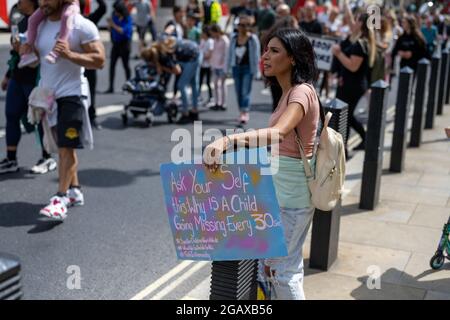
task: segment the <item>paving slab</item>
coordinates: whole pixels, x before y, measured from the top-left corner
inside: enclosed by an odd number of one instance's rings
[[[441,230],[443,226],[448,220],[449,214],[450,216],[450,211],[448,207],[443,207],[427,205],[423,205],[419,204],[417,207],[408,223],[410,225],[422,226],[426,227],[435,228]]]

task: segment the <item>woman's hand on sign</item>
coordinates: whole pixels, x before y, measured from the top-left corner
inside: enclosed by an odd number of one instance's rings
[[[209,144],[205,149],[203,155],[203,160],[206,167],[210,172],[214,172],[218,169],[220,165],[223,152],[227,149],[230,140],[227,136],[223,138],[220,138]]]
[[[336,44],[332,46],[331,50],[334,56],[336,56],[340,54],[341,52],[341,48],[339,44]]]

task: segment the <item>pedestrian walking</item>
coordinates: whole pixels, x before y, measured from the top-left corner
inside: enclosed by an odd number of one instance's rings
[[[6,90],[5,112],[6,124],[6,158],[0,161],[0,174],[7,173],[17,172],[19,168],[17,153],[18,146],[21,139],[21,120],[26,119],[28,111],[28,99],[31,92],[36,85],[38,80],[38,69],[29,67],[17,68],[20,61],[19,49],[20,47],[20,39],[14,35],[11,40],[12,48],[10,58],[8,62],[9,68],[2,82],[2,90]],[[52,158],[50,153],[45,150],[43,142],[43,132],[42,125],[38,125],[39,142],[42,154],[42,158],[29,170],[33,173],[42,174],[53,171],[57,168],[57,162]],[[38,0],[19,0],[18,5],[19,12],[23,15],[23,19],[17,24],[18,34],[25,34],[29,18],[38,7]]]
[[[259,72],[260,50],[260,43],[257,35],[251,32],[251,18],[247,16],[240,16],[238,27],[238,32],[231,37],[230,46],[230,50],[228,56],[228,68],[232,71],[240,115],[237,121],[241,124],[245,124],[249,122],[250,102],[253,78],[257,76]]]
[[[332,51],[334,55],[340,63],[340,70],[338,73],[338,85],[336,95],[337,98],[347,103],[349,107],[349,117],[347,125],[347,142],[350,134],[350,128],[352,128],[358,133],[362,140],[360,144],[353,149],[356,150],[364,150],[365,146],[365,130],[363,126],[354,115],[356,107],[359,101],[368,89],[368,84],[370,73],[370,69],[374,64],[376,52],[376,43],[373,31],[367,27],[368,14],[360,14],[352,26],[352,37],[341,45],[337,44],[332,47]],[[349,155],[347,148],[346,150],[347,155]]]
[[[274,152],[270,155],[272,165],[277,158],[278,172],[273,174],[273,178],[277,199],[280,206],[281,218],[288,250],[288,255],[283,257],[261,260],[264,272],[261,276],[272,286],[270,299],[297,300],[305,299],[303,284],[304,273],[302,248],[305,240],[313,217],[314,209],[311,204],[309,191],[304,168],[296,138],[296,129],[304,147],[306,156],[311,164],[314,163],[314,143],[318,127],[320,107],[319,101],[313,85],[318,73],[315,61],[315,56],[311,43],[303,32],[297,29],[279,29],[270,38],[265,52],[262,57],[264,64],[264,76],[282,88],[283,95],[277,108],[270,118],[269,127],[248,132],[229,135],[216,140],[207,146],[204,153],[204,159],[207,168],[213,171],[218,169],[221,158],[225,151],[238,147],[252,148],[265,146],[269,144],[279,144],[278,152]]]
[[[57,144],[59,156],[59,181],[58,192],[50,200],[49,204],[40,210],[40,214],[56,220],[63,220],[67,215],[67,208],[72,206],[85,204],[78,177],[78,161],[76,150],[85,147],[93,148],[93,142],[88,113],[88,105],[83,97],[87,97],[89,93],[87,81],[83,75],[83,68],[96,69],[103,67],[105,59],[104,47],[100,40],[100,36],[97,27],[90,21],[79,14],[74,16],[72,35],[67,41],[58,40],[55,47],[54,42],[61,27],[61,17],[63,10],[62,0],[40,0],[40,7],[46,18],[41,24],[37,37],[35,46],[40,57],[45,57],[54,49],[59,57],[54,65],[42,58],[40,66],[41,77],[37,90],[43,94],[51,90],[57,106],[57,118],[51,120],[52,124],[55,119],[57,124],[53,127],[57,138]]]
[[[97,70],[93,69],[86,69],[84,74],[88,81],[89,85],[90,99],[89,114],[89,118],[91,122],[91,126],[97,130],[101,130],[102,126],[97,122],[96,105],[96,99],[97,77]],[[96,10],[85,17],[97,25],[101,19],[106,13],[106,5],[104,0],[97,0],[97,6]],[[85,0],[80,0],[80,6],[81,12],[85,12]]]
[[[423,58],[428,56],[427,54],[426,41],[418,27],[417,22],[415,17],[411,15],[406,15],[402,20],[402,27],[404,32],[398,39],[394,47],[392,54],[394,61],[397,54],[400,56],[400,68],[407,66],[414,70],[417,70],[418,61]]]
[[[131,74],[129,63],[131,50],[131,44],[133,28],[133,24],[132,19],[127,8],[123,2],[119,1],[114,4],[112,17],[108,19],[108,23],[111,34],[111,40],[112,44],[109,74],[109,89],[104,93],[113,93],[114,91],[115,70],[117,62],[119,58],[122,60],[123,67],[125,71],[126,80],[130,80]]]
[[[132,3],[136,9],[135,23],[138,36],[139,40],[139,53],[146,47],[146,35],[149,30],[152,38],[152,41],[156,41],[157,35],[155,25],[154,25],[156,20],[155,11],[152,4],[149,0],[137,0]]]
[[[214,39],[214,45],[210,61],[211,67],[213,73],[214,81],[214,92],[215,104],[211,106],[211,110],[226,110],[226,88],[225,84],[227,68],[226,64],[227,62],[227,57],[229,50],[229,41],[228,37],[224,34],[219,25],[212,25],[210,30],[212,38]]]
[[[199,48],[202,55],[202,60],[200,72],[199,89],[199,100],[201,100],[201,89],[204,82],[206,83],[208,90],[208,99],[202,104],[206,106],[212,102],[213,97],[211,81],[211,66],[210,61],[214,46],[214,41],[211,37],[208,26],[204,26],[202,31],[200,43]]]

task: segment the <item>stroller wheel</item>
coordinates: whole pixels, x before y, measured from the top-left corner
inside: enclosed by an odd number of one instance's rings
[[[445,260],[444,254],[440,252],[436,252],[434,256],[431,258],[430,263],[430,267],[435,270],[441,269],[443,265]]]
[[[121,116],[122,120],[122,124],[125,126],[127,126],[128,122],[128,117],[126,113],[122,113]]]
[[[172,103],[172,104],[169,105],[166,111],[167,111],[167,115],[168,121],[169,123],[173,123],[176,118],[178,113],[178,109],[177,105]]]

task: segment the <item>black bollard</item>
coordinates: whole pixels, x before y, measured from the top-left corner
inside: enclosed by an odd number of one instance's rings
[[[21,269],[20,264],[17,258],[13,256],[1,253],[0,254],[0,300],[20,300],[22,296],[20,271]]]
[[[442,49],[441,68],[439,80],[439,87],[438,96],[437,109],[436,114],[438,115],[443,115],[444,99],[446,95],[447,87],[447,75],[449,59],[449,51],[447,48],[443,50]]]
[[[310,268],[318,269],[326,271],[330,268],[337,259],[340,227],[340,218],[341,202],[340,200],[332,211],[323,211],[316,208],[313,218],[310,252],[310,262],[309,264]]]
[[[237,261],[216,261],[212,262],[212,272],[210,292],[210,300],[257,300],[257,282],[258,260],[239,260]]]
[[[447,70],[445,70],[447,79],[446,82],[446,91],[445,100],[445,104],[450,104],[450,57],[449,55],[449,60],[447,66]]]
[[[330,268],[337,258],[340,226],[340,214],[341,202],[339,201],[335,208],[331,211],[324,211],[316,209],[313,219],[310,252],[310,268],[320,269],[326,271]],[[325,113],[332,112],[333,115],[329,122],[329,126],[338,132],[343,136],[345,143],[347,129],[348,113],[348,104],[338,99],[333,99],[324,106]]]
[[[384,136],[386,117],[386,111],[388,88],[388,84],[380,79],[371,85],[372,90],[370,102],[368,123],[364,162],[360,198],[360,203],[359,207],[362,209],[373,210],[379,202],[379,195],[381,183],[382,163],[383,156]]]
[[[392,142],[390,164],[390,172],[402,172],[404,165],[404,158],[406,147],[406,140],[408,128],[408,124],[407,122],[409,114],[411,99],[411,92],[412,88],[414,71],[410,67],[405,67],[400,70],[399,85],[397,95],[394,129]]]
[[[424,125],[424,112],[428,98],[428,86],[430,74],[430,61],[424,58],[419,61],[418,66],[416,73],[417,78],[416,83],[415,96],[413,116],[411,130],[410,140],[409,147],[420,147]]]
[[[425,124],[425,129],[432,129],[434,125],[434,120],[436,112],[436,108],[438,99],[438,80],[440,77],[440,72],[441,58],[440,54],[434,54],[432,58],[431,68],[431,72],[429,84],[429,90],[426,113]]]

